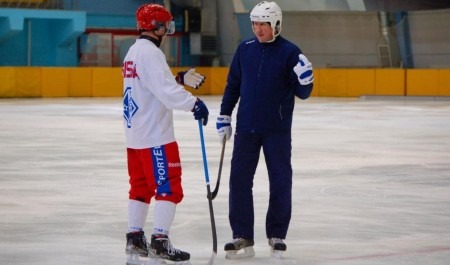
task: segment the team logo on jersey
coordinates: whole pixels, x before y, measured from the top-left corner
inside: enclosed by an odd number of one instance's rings
[[[132,119],[135,114],[138,110],[139,108],[136,104],[132,97],[131,92],[131,87],[127,87],[125,91],[124,90],[123,101],[123,106],[124,110],[123,111],[124,119],[126,120],[128,129],[129,128],[131,128],[132,124]]]
[[[123,65],[122,72],[124,78],[138,78],[139,80],[139,77],[137,73],[137,68],[133,61],[125,61]]]

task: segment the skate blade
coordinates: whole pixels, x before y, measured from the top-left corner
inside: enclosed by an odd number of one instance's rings
[[[150,250],[149,253],[149,259],[147,263],[144,265],[191,265],[190,261],[173,261],[167,260],[156,254],[157,253],[153,250]]]
[[[162,265],[166,264],[165,260],[163,259],[158,255],[157,255],[155,250],[151,249],[148,253],[148,258],[149,258],[147,263],[145,264],[148,265]]]
[[[243,248],[243,252],[239,252],[242,250],[232,250],[226,251],[226,254],[225,258],[228,259],[240,259],[253,257],[256,255],[252,246],[249,247]]]
[[[150,258],[146,265],[191,265],[190,261],[171,261],[160,258]]]
[[[139,254],[127,254],[127,258],[126,265],[144,265],[148,262],[145,260],[143,260],[141,259]]]
[[[282,258],[284,251],[276,250],[271,250],[271,258],[276,259],[282,259],[283,257]]]
[[[163,265],[167,264],[164,259],[158,258],[149,258],[148,263],[147,261],[146,265]]]

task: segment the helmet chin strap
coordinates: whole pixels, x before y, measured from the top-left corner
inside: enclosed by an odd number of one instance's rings
[[[262,42],[260,43],[270,43],[274,42],[279,35],[279,33],[275,34],[275,30],[276,31],[274,28],[273,33],[273,38],[272,39],[268,41]],[[253,32],[255,33],[254,30]]]
[[[276,39],[276,37],[273,37],[271,40],[262,42],[260,43],[271,43],[275,41]]]
[[[166,35],[167,29],[165,29],[163,34],[162,35],[158,35],[157,32],[161,30],[160,29],[157,29],[153,30],[153,32],[154,34],[152,35],[156,36],[157,39],[159,43],[158,48],[162,42],[164,36]]]
[[[275,41],[278,36],[279,36],[280,32],[279,28],[273,28],[272,33],[273,31],[273,36],[272,40],[266,42],[266,43],[270,43]]]
[[[271,43],[275,41],[277,36],[273,35],[273,38],[271,40],[264,42],[267,43]]]
[[[155,35],[157,38],[159,44],[157,46],[159,47],[161,45],[163,36],[160,36],[155,34]]]

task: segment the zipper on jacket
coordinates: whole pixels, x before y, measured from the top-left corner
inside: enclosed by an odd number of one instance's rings
[[[255,108],[257,102],[256,102],[259,84],[260,84],[260,80],[261,72],[264,62],[265,50],[266,48],[263,44],[262,46],[259,42],[259,45],[261,45],[261,57],[260,64],[258,68],[257,81],[257,83],[254,90],[255,95],[254,93],[253,102]],[[254,111],[252,111],[252,127],[251,131],[254,132],[255,132],[255,127],[254,120],[255,114],[254,116]],[[254,107],[253,109],[255,109]]]

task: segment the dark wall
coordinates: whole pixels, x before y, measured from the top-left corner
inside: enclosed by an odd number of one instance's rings
[[[422,10],[441,9],[445,9],[450,8],[450,0],[413,0],[415,1],[407,0],[363,0],[366,7],[367,11],[405,11]]]

